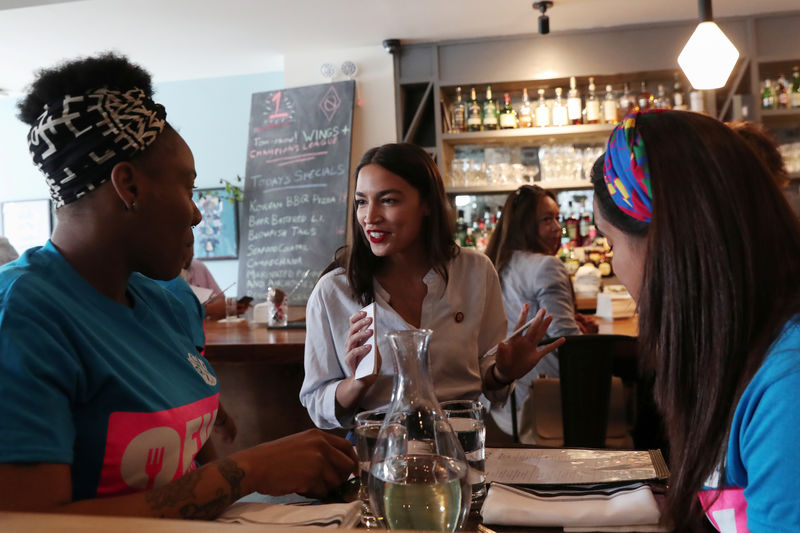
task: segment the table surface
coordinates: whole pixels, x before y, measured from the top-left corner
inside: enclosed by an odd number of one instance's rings
[[[206,357],[210,360],[245,360],[254,358],[273,357],[289,362],[298,358],[302,359],[306,333],[304,329],[269,329],[264,325],[252,325],[245,321],[234,323],[228,323],[216,321],[205,321],[206,341]],[[636,336],[638,332],[638,323],[636,317],[609,320],[596,317],[600,334],[618,334]]]

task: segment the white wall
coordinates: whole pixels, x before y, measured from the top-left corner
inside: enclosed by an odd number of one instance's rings
[[[323,63],[331,63],[337,67],[337,76],[331,81],[338,81],[346,79],[338,70],[343,61],[352,61],[359,67],[356,76],[355,102],[351,159],[351,172],[355,169],[362,156],[369,148],[391,142],[396,142],[396,131],[393,59],[391,55],[383,50],[381,44],[375,46],[340,49],[333,49],[310,53],[286,54],[284,64],[284,79],[286,88],[330,82],[320,74],[320,68]],[[351,188],[354,183],[351,176]]]

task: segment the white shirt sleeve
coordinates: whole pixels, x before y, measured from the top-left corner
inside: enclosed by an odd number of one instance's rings
[[[304,366],[305,374],[300,393],[300,401],[306,408],[312,420],[317,427],[324,429],[338,428],[343,425],[336,417],[336,403],[335,396],[337,385],[347,377],[340,362],[345,354],[340,353],[344,348],[344,343],[340,345],[333,330],[340,323],[349,325],[349,315],[339,317],[334,302],[326,301],[327,280],[335,273],[330,273],[320,280],[308,300],[306,310],[306,336],[304,356]]]

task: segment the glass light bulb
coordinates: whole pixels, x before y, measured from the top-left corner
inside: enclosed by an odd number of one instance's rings
[[[700,90],[715,89],[724,87],[739,57],[739,52],[733,44],[715,23],[708,21],[699,24],[678,57],[678,63],[693,87]]]

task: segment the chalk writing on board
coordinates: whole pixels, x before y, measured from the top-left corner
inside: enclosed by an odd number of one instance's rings
[[[318,273],[331,261],[334,251],[345,242],[346,214],[353,111],[354,81],[335,83],[254,94],[252,100],[245,186],[241,217],[239,279],[239,291],[259,298],[271,284],[285,290],[300,282],[291,304],[304,304],[314,284]],[[309,268],[313,274],[302,279]]]

